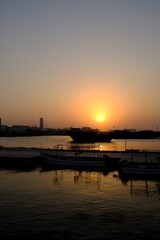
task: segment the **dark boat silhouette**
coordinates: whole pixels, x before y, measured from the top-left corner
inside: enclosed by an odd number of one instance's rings
[[[68,135],[71,137],[74,142],[81,143],[86,143],[103,142],[110,142],[112,139],[112,134],[111,136],[110,132],[104,132],[97,130],[99,129],[93,129],[88,127],[84,127],[82,128],[72,128],[68,131]]]

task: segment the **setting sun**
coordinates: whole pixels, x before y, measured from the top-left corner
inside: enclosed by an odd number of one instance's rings
[[[104,122],[105,121],[105,117],[103,115],[99,115],[98,117],[97,115],[97,121],[100,122]]]

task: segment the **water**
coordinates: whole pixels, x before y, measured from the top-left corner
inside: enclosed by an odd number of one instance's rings
[[[55,239],[67,238],[72,239],[145,239],[148,237],[151,239],[160,239],[160,179],[122,179],[117,171],[105,173],[101,172],[96,172],[68,170],[54,170],[46,171],[40,168],[33,171],[24,171],[1,169],[0,172],[0,235],[2,238],[7,237],[19,237],[29,239],[32,237],[41,237]],[[57,144],[65,144],[66,137],[31,137],[27,138],[0,138],[0,145],[15,146],[36,147],[52,147]],[[142,141],[130,140],[129,144],[141,142],[141,148],[146,148],[148,145],[150,149],[155,149],[155,143],[159,143],[155,140]],[[110,147],[124,146],[122,140],[116,140],[116,143],[111,143]],[[110,144],[102,144],[105,147]]]
[[[27,147],[48,148],[52,148],[58,144],[60,144],[68,146],[76,145],[78,144],[72,143],[70,136],[44,136],[38,137],[40,136],[36,136],[34,137],[0,137],[0,146],[9,147]],[[87,144],[96,149],[98,149],[101,144],[101,150],[120,150],[131,149],[152,150],[159,150],[160,152],[160,139],[142,139],[138,140],[134,139],[126,139],[128,140],[120,139],[111,139],[113,140],[109,143],[97,143]],[[87,145],[85,144],[81,144],[79,145],[85,146]]]

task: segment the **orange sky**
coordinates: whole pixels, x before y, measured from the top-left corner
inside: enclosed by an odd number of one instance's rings
[[[43,116],[46,127],[60,128],[69,127],[79,127],[88,126],[101,129],[126,128],[149,129],[155,129],[160,122],[160,96],[159,92],[160,86],[160,73],[159,69],[160,55],[160,15],[160,1],[154,1],[74,1],[24,1],[1,1],[0,12],[0,47],[1,51],[0,60],[0,116],[3,124],[12,125],[16,124],[31,125],[39,125],[39,118]]]

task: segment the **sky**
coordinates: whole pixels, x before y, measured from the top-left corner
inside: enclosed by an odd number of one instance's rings
[[[103,130],[114,129],[148,129],[157,130],[160,126],[160,0],[154,0],[37,0],[0,0],[0,117],[3,125],[39,125],[40,116],[44,118],[44,127],[58,128],[75,127],[91,127]]]

